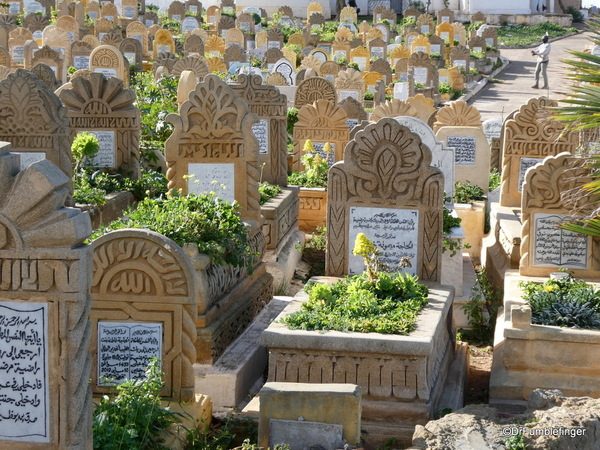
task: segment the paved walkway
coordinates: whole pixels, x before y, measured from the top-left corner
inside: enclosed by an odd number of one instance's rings
[[[551,51],[548,72],[550,90],[537,90],[530,88],[534,83],[534,78],[536,63],[536,58],[531,56],[531,49],[501,49],[501,54],[512,62],[496,77],[504,83],[488,83],[485,87],[467,102],[479,109],[483,121],[492,118],[505,118],[508,114],[517,109],[531,98],[544,95],[554,100],[558,100],[565,97],[561,92],[566,92],[572,82],[566,78],[567,69],[562,59],[573,59],[566,51],[572,50],[583,51],[590,42],[587,34],[583,33],[551,42],[552,49]],[[542,78],[539,85],[543,84]]]

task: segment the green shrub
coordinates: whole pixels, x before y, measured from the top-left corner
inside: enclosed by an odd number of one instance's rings
[[[298,112],[299,112],[298,108],[289,108],[287,111],[287,126],[286,124],[288,134],[293,136],[294,125],[297,123],[298,119]]]
[[[152,199],[145,199],[139,203],[137,209],[127,212],[125,217],[113,222],[107,227],[97,231],[92,237],[94,239],[111,231],[126,228],[144,228],[157,232],[173,240],[180,245],[188,242],[197,244],[200,252],[209,255],[213,263],[220,264],[230,264],[234,266],[251,266],[255,256],[248,245],[246,225],[242,222],[239,212],[239,206],[236,202],[232,204],[218,198],[213,193],[201,195],[190,194],[186,196],[176,193],[172,193],[164,198]]]
[[[495,169],[494,167],[490,173],[489,180],[489,191],[492,191],[499,187],[501,183],[501,175],[496,168]]]
[[[372,92],[366,91],[368,92],[364,92],[363,96],[364,100],[373,100],[374,98],[374,93]]]
[[[104,396],[94,411],[93,424],[93,448],[103,450],[159,450],[166,449],[162,443],[166,434],[165,430],[172,424],[178,422],[178,417],[172,412],[161,407],[161,399],[160,395],[164,386],[162,380],[163,375],[157,358],[152,358],[146,372],[146,377],[142,380],[129,380],[116,387],[116,396]]]
[[[286,316],[282,321],[291,329],[348,331],[406,335],[415,329],[418,314],[427,303],[428,289],[417,281],[417,277],[409,274],[379,272],[377,279],[371,281],[366,274],[346,278],[331,285],[319,283],[308,283],[305,288],[310,299],[302,304],[301,310]]]
[[[573,18],[573,22],[578,23],[579,23],[583,22],[584,18],[583,14],[575,7],[576,6],[571,5],[566,8],[566,10],[567,14],[571,14]]]
[[[277,185],[273,185],[267,182],[261,182],[258,189],[260,196],[260,205],[264,204],[269,200],[282,192],[282,188]]]
[[[455,183],[454,203],[471,203],[475,201],[485,200],[484,191],[481,187],[473,184],[468,180],[465,182],[461,182],[459,181]]]
[[[585,281],[576,279],[571,275],[565,278],[556,280],[550,279],[541,285],[531,282],[519,284],[524,290],[523,297],[531,307],[532,313],[532,324],[549,325],[562,327],[592,329],[600,329],[600,290],[589,285]]]

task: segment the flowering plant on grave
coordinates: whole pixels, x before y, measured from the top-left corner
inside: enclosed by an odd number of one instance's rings
[[[330,143],[328,142],[324,145],[322,149],[326,156],[324,159],[321,154],[317,152],[310,140],[306,140],[303,149],[304,155],[301,160],[305,167],[305,172],[292,172],[288,177],[288,183],[292,185],[297,185],[302,187],[315,188],[313,187],[327,188],[327,175],[329,168],[328,158],[333,151]]]

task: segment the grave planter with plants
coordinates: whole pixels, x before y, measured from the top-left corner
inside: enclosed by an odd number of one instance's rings
[[[197,334],[196,347],[196,362],[203,364],[212,364],[252,321],[272,297],[272,278],[262,261],[265,248],[264,238],[260,229],[251,234],[248,225],[241,220],[237,203],[230,203],[219,199],[213,194],[184,196],[173,192],[163,198],[142,200],[138,205],[137,209],[130,211],[122,218],[97,231],[91,238],[95,239],[117,230],[128,229],[132,233],[139,232],[142,237],[147,229],[169,238],[182,248],[191,260],[190,264],[195,268],[195,282],[198,287],[198,318],[195,324]],[[95,264],[104,264],[105,255],[95,255]],[[140,255],[133,248],[126,252],[128,256],[135,259]],[[130,280],[137,280],[133,262]],[[127,246],[128,239],[123,239],[122,246]],[[177,290],[180,286],[173,284],[172,289]],[[134,290],[144,288],[138,285]]]
[[[465,244],[470,245],[469,253],[473,256],[479,256],[480,254],[484,232],[486,208],[486,198],[482,188],[472,184],[467,180],[466,182],[456,182],[455,186],[454,207],[458,216],[462,220],[461,225],[465,235]]]
[[[556,278],[524,277],[508,272],[505,279],[504,314],[498,317],[494,355],[490,384],[490,399],[501,400],[526,401],[531,391],[535,389],[558,389],[568,396],[589,396],[600,399],[600,387],[597,380],[600,375],[600,294],[597,283],[588,283],[577,279],[565,272],[557,272]]]
[[[323,150],[324,157],[315,150],[311,141],[307,140],[304,146],[303,151],[304,155],[301,159],[305,168],[304,172],[294,172],[288,176],[288,185],[295,185],[299,187],[298,197],[300,201],[299,220],[299,226],[300,230],[308,233],[316,231],[317,227],[324,227],[327,208],[327,174],[329,167],[329,159],[333,152],[329,143],[326,143]]]
[[[361,275],[343,278],[327,277],[314,277],[272,324],[261,335],[261,344],[269,349],[269,382],[327,383],[352,383],[362,387],[362,428],[366,431],[365,438],[366,444],[374,448],[391,438],[397,438],[399,443],[410,444],[415,425],[426,423],[439,409],[448,371],[454,356],[454,336],[451,310],[455,291],[450,287],[432,283],[422,284],[417,281],[417,277],[407,274],[378,271],[381,266],[376,263],[374,246],[360,233],[354,251],[364,257],[368,263],[366,272]]]

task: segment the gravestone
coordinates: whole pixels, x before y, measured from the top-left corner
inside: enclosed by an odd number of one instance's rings
[[[57,19],[56,26],[57,27],[65,31],[68,35],[70,39],[71,44],[79,40],[79,25],[75,18],[67,15],[68,16],[63,16]]]
[[[162,29],[157,31],[154,38],[153,47],[153,55],[156,56],[160,53],[170,52],[171,53],[175,53],[175,44],[172,36],[169,30]]]
[[[294,106],[299,109],[304,105],[311,104],[320,99],[323,99],[329,101],[335,105],[337,102],[335,89],[332,83],[323,78],[317,77],[313,77],[305,79],[299,83],[295,93]]]
[[[497,118],[493,118],[484,121],[482,125],[483,131],[487,138],[489,143],[491,143],[493,139],[501,139],[502,126],[503,124],[501,119]]]
[[[50,68],[52,72],[52,76],[41,76],[36,74],[46,85],[48,89],[53,90],[57,89],[62,84],[66,81],[66,63],[62,54],[45,45],[34,53],[33,57],[31,59],[31,63],[33,67],[32,71],[34,71],[36,66],[42,64]]]
[[[136,97],[133,91],[123,88],[123,80],[113,77],[107,79],[102,73],[90,73],[89,79],[84,77],[79,77],[66,84],[60,92],[59,97],[67,109],[72,139],[80,132],[89,132],[95,135],[100,142],[100,149],[96,157],[90,162],[91,166],[105,169],[112,173],[116,171],[134,179],[139,179],[140,175],[139,151],[140,129],[140,111],[134,104]]]
[[[29,40],[33,39],[32,33],[28,30],[24,28],[19,27],[9,33],[8,44],[8,48],[10,52],[12,59],[16,65],[24,65],[24,49],[25,43]]]
[[[4,400],[0,408],[0,437],[3,447],[18,450],[36,448],[86,450],[92,448],[92,394],[88,384],[90,374],[91,358],[88,349],[91,333],[88,316],[91,300],[89,293],[91,278],[92,248],[82,243],[91,233],[90,217],[76,209],[64,207],[72,180],[49,161],[41,161],[20,170],[19,156],[10,152],[11,145],[3,141],[0,145],[0,264],[0,310],[4,346],[0,356],[0,380]],[[11,75],[11,82],[22,76],[18,73]],[[4,95],[6,85],[3,80],[1,90]],[[0,127],[5,128],[7,122],[3,119]],[[21,125],[32,123],[22,120]]]
[[[418,32],[422,34],[429,33],[433,33],[434,29],[434,20],[432,15],[426,14],[422,14],[417,17],[416,23]]]
[[[169,5],[167,14],[169,19],[181,22],[185,17],[185,7],[183,3],[177,0],[173,0]]]
[[[273,73],[278,73],[282,75],[289,86],[294,86],[296,79],[296,73],[294,68],[292,64],[286,59],[282,58],[274,64],[273,69]]]
[[[426,53],[419,52],[412,54],[408,61],[408,70],[413,70],[413,79],[415,83],[419,83],[427,87],[433,87],[436,94],[438,90],[439,80],[438,70],[433,61]]]
[[[547,156],[553,156],[563,152],[574,153],[577,143],[577,136],[573,133],[562,134],[563,128],[560,124],[549,117],[548,107],[556,107],[556,103],[544,97],[530,99],[527,104],[523,105],[512,119],[506,121],[503,132],[502,169],[502,180],[500,196],[500,206],[519,207],[521,204],[521,190],[527,169],[540,162]]]
[[[89,62],[91,53],[93,49],[92,45],[87,42],[83,41],[78,41],[72,45],[71,49],[72,63],[71,65],[78,70],[89,70]]]
[[[97,395],[109,394],[114,384],[125,379],[144,379],[146,367],[151,357],[159,358],[164,376],[163,380],[168,389],[164,394],[179,401],[190,402],[195,400],[195,381],[193,365],[196,361],[195,343],[197,336],[194,324],[198,314],[198,289],[194,264],[179,245],[162,235],[151,231],[127,229],[109,233],[94,241],[94,269],[91,289],[92,305],[90,314],[91,332],[90,351],[92,355],[91,383],[93,392]]]
[[[183,194],[209,192],[215,189],[213,180],[226,187],[219,190],[219,195],[229,201],[236,199],[240,205],[243,219],[261,222],[258,190],[259,168],[259,145],[252,130],[253,125],[258,121],[258,116],[248,111],[248,105],[224,82],[215,75],[207,75],[189,95],[189,99],[182,104],[179,114],[169,114],[166,119],[175,125],[173,133],[166,143],[165,155],[168,168],[169,189],[181,189]]]
[[[434,100],[425,96],[421,94],[417,94],[416,96],[408,98],[406,101],[409,104],[417,111],[416,117],[423,121],[427,123],[429,119],[436,111],[434,104]]]
[[[135,66],[137,70],[143,70],[142,60],[143,58],[142,44],[138,40],[131,38],[126,38],[121,41],[119,46],[119,50],[125,57],[128,60],[129,64]]]
[[[441,170],[444,176],[444,191],[447,196],[453,197],[455,185],[455,162],[454,149],[445,145],[441,142],[437,138],[430,126],[425,122],[415,117],[404,116],[394,118],[399,124],[406,127],[412,132],[420,136],[422,143],[428,147],[432,154],[432,166]]]
[[[224,54],[225,50],[225,44],[223,40],[217,36],[211,36],[205,43],[205,52],[213,56],[219,57]]]
[[[234,44],[226,48],[223,58],[224,62],[228,68],[232,66],[230,65],[237,62],[240,63],[246,63],[246,54],[243,49],[243,48],[239,46]]]
[[[591,215],[595,204],[588,194],[575,199],[573,192],[578,191],[587,183],[592,181],[591,170],[585,167],[586,163],[585,159],[573,157],[570,153],[563,153],[548,157],[527,172],[523,186],[522,201],[522,210],[521,257],[519,267],[519,275],[548,277],[551,273],[563,268],[573,272],[573,276],[580,278],[597,278],[600,274],[600,264],[598,256],[600,238],[587,236],[559,228],[560,224],[574,220],[573,214],[584,215]]]
[[[294,125],[293,138],[294,145],[292,171],[304,171],[304,165],[301,160],[304,155],[304,146],[307,140],[311,141],[316,151],[331,165],[343,159],[343,151],[349,140],[349,131],[346,114],[344,109],[326,100],[320,99],[311,104],[304,105],[298,112],[298,122]],[[330,143],[333,152],[327,155],[323,150],[325,143]]]
[[[62,81],[58,80],[56,76],[56,68],[42,62],[38,62],[35,57],[33,60],[34,66],[31,71],[43,84],[45,88],[53,92],[57,90],[62,84]],[[46,49],[42,49],[45,50],[38,56],[43,57],[46,52]],[[44,58],[40,58],[40,60],[44,60]]]
[[[22,26],[32,32],[34,39],[42,39],[42,32],[49,24],[48,18],[38,15],[34,13],[30,13],[24,18]]]
[[[128,78],[127,73],[128,69],[125,65],[123,56],[117,48],[107,45],[102,45],[95,48],[90,55],[90,65],[89,70],[92,72],[96,72],[101,73],[108,78],[113,77],[113,76],[122,79],[127,86]]]
[[[375,60],[379,58],[385,59],[387,55],[387,44],[382,38],[376,38],[369,41],[368,46],[370,54],[370,59]]]
[[[231,28],[226,31],[224,42],[225,40],[225,46],[228,47],[234,45],[236,45],[242,49],[245,49],[245,37],[243,32],[235,28]]]
[[[437,19],[438,23],[446,22],[451,24],[454,23],[454,12],[448,8],[440,9],[437,13]]]
[[[451,46],[452,48],[454,39],[454,30],[451,24],[446,22],[444,22],[438,25],[437,25],[435,33],[438,36]]]
[[[274,87],[262,84],[262,77],[255,75],[248,75],[240,74],[237,83],[229,85],[248,105],[249,111],[257,115],[260,119],[252,127],[255,136],[259,144],[259,161],[262,168],[262,176],[264,180],[272,184],[287,186],[287,121],[286,117],[287,105],[287,98]]]
[[[403,116],[418,117],[418,111],[411,105],[405,101],[397,99],[387,100],[385,103],[376,106],[371,114],[370,119],[371,122],[376,122],[383,118],[391,118],[399,116]]]
[[[121,15],[123,17],[130,20],[137,20],[138,15],[137,0],[122,0],[121,9],[122,12]]]
[[[480,52],[484,54],[485,54],[486,50],[486,43],[485,41],[482,37],[476,36],[468,40],[468,46],[471,52]]]
[[[402,59],[408,59],[411,55],[411,54],[410,50],[403,46],[400,46],[395,48],[391,51],[390,56],[391,65],[392,67],[396,67],[397,62]]]
[[[113,29],[105,33],[100,40],[101,45],[109,45],[118,48],[123,39],[120,30]]]
[[[457,46],[452,48],[450,52],[450,57],[451,65],[463,70],[468,74],[470,66],[470,51],[466,46],[462,45]]]
[[[361,71],[365,71],[369,70],[370,62],[370,54],[368,49],[364,47],[353,48],[350,52],[350,62],[358,64],[358,66]]]
[[[218,36],[224,39],[227,32],[231,29],[235,29],[235,19],[232,17],[226,16],[222,16],[217,25],[217,32]]]
[[[467,33],[465,28],[463,24],[459,22],[453,22],[452,25],[454,32],[455,40],[457,40],[458,41],[460,45],[466,45],[467,43]]]
[[[202,12],[202,3],[198,0],[187,0],[185,3],[186,11],[193,13],[199,16],[201,16]]]
[[[333,61],[326,61],[321,65],[320,70],[320,76],[332,83],[334,83],[336,77],[340,70],[339,64]]]
[[[100,41],[105,34],[110,30],[111,30],[115,27],[114,26],[113,22],[104,18],[99,18],[101,19],[96,20],[94,24],[94,31],[96,36]]]
[[[254,34],[255,30],[255,23],[254,19],[251,14],[245,13],[240,13],[236,19],[236,28],[240,30],[245,33]]]
[[[585,235],[562,229],[561,225],[584,219],[592,215],[594,202],[590,193],[584,194],[581,191],[587,183],[592,182],[592,173],[585,159],[573,157],[570,153],[565,152],[555,156],[549,156],[527,170],[522,188],[521,219],[522,224],[519,275],[547,277],[557,270],[564,270],[578,278],[596,278],[600,267],[596,253],[598,248],[598,238]]]
[[[214,5],[210,5],[212,6],[209,6],[206,13],[207,21],[210,25],[211,24],[217,25],[221,18],[221,12],[220,8]]]
[[[0,102],[3,106],[0,116],[0,141],[6,141],[12,143],[12,151],[21,153],[21,169],[34,162],[47,159],[62,170],[68,178],[72,179],[71,145],[70,134],[66,112],[59,99],[53,92],[45,88],[39,79],[30,72],[23,69],[18,69],[4,80],[0,82]],[[68,187],[72,193],[72,185],[69,180]]]
[[[200,58],[204,56],[205,50],[204,46],[204,42],[200,36],[192,34],[186,38],[185,42],[184,53],[185,56],[192,56]]]
[[[180,76],[184,71],[188,70],[193,72],[195,76],[196,83],[202,81],[206,75],[210,74],[208,66],[205,61],[199,58],[191,56],[187,56],[179,60],[174,64],[172,69],[170,73],[175,76]]]
[[[342,107],[346,113],[347,117],[347,122],[350,132],[356,126],[362,122],[368,120],[368,114],[364,109],[361,103],[351,97],[346,97],[338,103],[338,106]]]
[[[362,258],[352,254],[356,235],[361,232],[373,241],[383,252],[382,261],[394,268],[402,257],[409,256],[412,267],[405,269],[409,273],[417,274],[421,280],[439,281],[441,276],[443,187],[444,181],[442,172],[431,166],[431,152],[421,141],[420,137],[390,118],[385,118],[360,130],[346,148],[343,161],[336,163],[329,171],[328,193],[326,275],[333,276],[362,273],[364,269]]]

